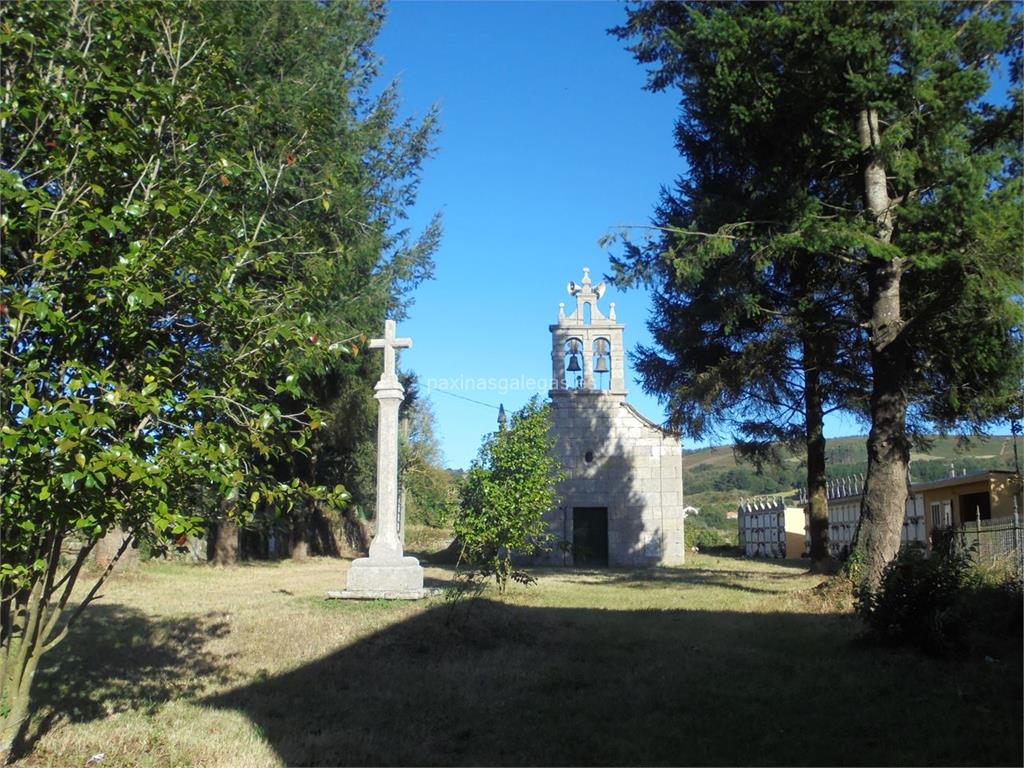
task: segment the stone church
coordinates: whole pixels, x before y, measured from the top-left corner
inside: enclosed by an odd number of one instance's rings
[[[609,303],[607,317],[597,305],[605,292],[605,283],[594,286],[586,268],[581,283],[569,282],[568,291],[576,305],[568,315],[564,304],[560,304],[557,324],[551,325],[553,388],[549,391],[557,451],[566,476],[560,488],[561,505],[546,516],[557,544],[544,560],[547,564],[629,566],[678,564],[684,559],[681,447],[680,438],[642,415],[626,401],[624,327],[617,322],[614,303]]]

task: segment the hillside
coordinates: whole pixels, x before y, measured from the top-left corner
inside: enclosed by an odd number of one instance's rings
[[[974,441],[966,448],[958,446],[957,439],[936,437],[931,447],[925,452],[912,452],[912,463],[940,460],[959,462],[969,459],[1004,461],[1008,458],[1011,464],[1013,459],[1012,435],[995,435]],[[703,465],[713,468],[733,468],[741,465],[736,460],[731,445],[726,445],[692,450],[684,450],[683,461],[684,472]],[[853,463],[866,462],[866,436],[847,436],[829,439],[827,445],[830,463],[835,467]],[[802,456],[796,455],[787,460],[794,465],[802,465]],[[1024,446],[1019,443],[1018,450],[1024,452]]]
[[[760,475],[751,464],[737,461],[731,446],[719,446],[683,452],[683,478],[686,503],[701,509],[701,514],[686,522],[696,529],[708,527],[732,531],[735,522],[727,519],[725,514],[735,510],[740,499],[765,494],[789,495],[806,482],[803,457],[800,453],[787,457],[781,467],[766,467]],[[956,438],[935,437],[926,451],[916,451],[912,454],[911,473],[913,481],[926,481],[948,476],[951,463],[958,473],[992,469],[1012,469],[1014,465],[1013,437],[1008,434],[973,440],[966,446],[960,445]],[[829,439],[827,446],[827,473],[829,477],[842,477],[864,473],[866,469],[866,448],[864,435]],[[1018,449],[1024,459],[1024,447],[1019,442]]]

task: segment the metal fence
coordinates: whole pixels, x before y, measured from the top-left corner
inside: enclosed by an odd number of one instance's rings
[[[974,556],[977,562],[987,564],[1003,563],[1016,569],[1017,574],[1024,577],[1024,531],[1021,527],[1019,514],[1015,512],[1012,518],[1004,518],[989,520],[978,520],[966,523],[957,530],[957,545],[973,550]]]

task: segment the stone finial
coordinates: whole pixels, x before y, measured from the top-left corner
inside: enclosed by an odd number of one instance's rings
[[[606,284],[602,282],[592,289],[592,281],[590,277],[590,269],[585,266],[583,270],[584,274],[581,284],[574,281],[569,281],[567,285],[567,291],[571,296],[578,297],[585,297],[594,296],[598,299],[602,298],[606,290]]]
[[[565,303],[560,301],[559,305],[558,320],[565,320]]]
[[[609,320],[614,321],[616,320],[616,306],[614,302],[609,303]]]

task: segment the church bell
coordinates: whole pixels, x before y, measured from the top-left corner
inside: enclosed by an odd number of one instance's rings
[[[607,340],[603,339],[597,339],[595,345],[596,359],[594,369],[595,373],[607,373],[609,370],[608,358],[609,354],[609,345]]]
[[[577,372],[582,371],[579,360],[580,345],[578,339],[570,339],[567,344],[570,355],[567,371],[572,372]]]

